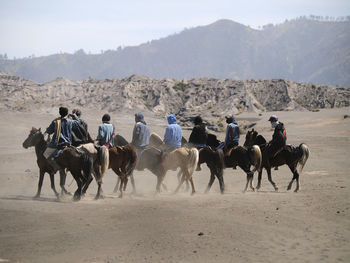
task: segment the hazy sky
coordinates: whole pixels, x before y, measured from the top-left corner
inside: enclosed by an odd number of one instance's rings
[[[229,19],[255,28],[271,23],[281,23],[288,19],[294,18],[305,15],[316,15],[337,17],[350,15],[350,0],[175,0],[171,1],[163,0],[95,0],[0,0],[0,54],[7,54],[9,58],[17,57],[40,56],[64,52],[73,53],[82,47],[86,52],[99,53],[103,50],[115,49],[119,46],[138,45],[145,42],[181,32],[185,28],[189,28],[212,23],[219,19]]]

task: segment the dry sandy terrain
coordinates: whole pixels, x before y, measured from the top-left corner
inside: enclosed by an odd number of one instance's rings
[[[313,112],[276,112],[287,127],[288,143],[295,144],[306,142],[310,149],[310,157],[301,176],[301,192],[285,191],[292,176],[286,165],[277,171],[272,171],[274,180],[279,186],[279,192],[274,192],[264,173],[261,191],[242,193],[245,183],[245,175],[241,170],[225,169],[226,194],[220,195],[217,180],[208,195],[203,193],[209,178],[209,170],[203,164],[201,172],[195,172],[194,177],[197,193],[193,196],[184,191],[176,195],[171,194],[176,185],[176,172],[168,172],[166,182],[170,191],[154,195],[156,177],[148,171],[135,172],[138,195],[130,195],[130,184],[124,198],[120,199],[112,193],[117,177],[112,171],[108,171],[103,186],[106,199],[95,201],[96,183],[92,183],[85,198],[78,202],[73,202],[69,196],[57,201],[50,187],[48,175],[44,180],[41,199],[32,200],[37,190],[38,170],[34,148],[24,149],[22,144],[32,126],[46,128],[56,115],[46,113],[26,114],[0,112],[0,262],[33,262],[37,263],[56,262],[350,262],[350,158],[350,118],[344,119],[344,115],[350,114],[350,108]],[[130,141],[133,124],[133,114],[115,114],[111,117],[117,125],[118,132]],[[95,137],[102,112],[83,112],[83,117],[89,124],[90,131]],[[270,140],[272,133],[266,120],[271,113],[264,113],[256,128]],[[153,132],[164,135],[165,121],[145,117]],[[76,187],[69,174],[66,182],[69,191],[74,192]],[[256,114],[243,113],[240,118],[257,118]],[[190,131],[184,129],[184,134],[187,139]],[[59,190],[58,175],[55,184]],[[224,134],[218,134],[219,139],[223,139]]]

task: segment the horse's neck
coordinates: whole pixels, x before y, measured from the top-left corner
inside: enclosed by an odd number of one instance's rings
[[[255,144],[261,146],[265,145],[266,144],[266,140],[265,139],[262,135],[258,135],[255,140],[254,143]]]
[[[45,150],[47,146],[47,142],[44,139],[44,137],[42,137],[39,142],[35,145],[35,149],[37,157],[38,158],[39,158],[43,157],[43,153]]]

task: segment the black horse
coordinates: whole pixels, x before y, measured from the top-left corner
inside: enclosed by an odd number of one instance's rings
[[[210,189],[216,177],[218,179],[221,193],[224,193],[224,189],[223,168],[232,168],[238,166],[247,174],[247,182],[245,187],[244,192],[248,189],[248,184],[254,192],[254,189],[252,185],[253,175],[255,171],[260,169],[261,161],[261,153],[259,148],[257,145],[247,148],[239,146],[235,147],[232,151],[227,154],[224,153],[222,149],[215,150],[220,144],[220,142],[214,134],[208,134],[207,142],[207,146],[203,148],[199,149],[199,158],[198,165],[206,163],[211,173],[209,182],[205,192],[207,193]],[[250,168],[252,164],[254,168],[251,172]]]
[[[290,190],[295,179],[297,184],[294,192],[297,192],[299,189],[299,176],[309,156],[309,151],[308,147],[305,143],[301,143],[298,147],[287,145],[285,147],[269,160],[269,165],[266,161],[262,163],[262,168],[266,169],[268,175],[268,179],[276,191],[278,191],[278,188],[275,183],[272,179],[271,174],[271,168],[280,166],[286,164],[294,175],[288,186],[286,190]],[[262,155],[266,154],[264,150],[266,146],[266,140],[262,135],[258,135],[258,132],[253,129],[247,132],[244,146],[258,145],[261,149]],[[261,185],[262,169],[260,169],[258,177],[258,183],[256,187],[258,189],[260,189]],[[298,173],[298,164],[300,168]],[[267,158],[263,158],[264,160]]]

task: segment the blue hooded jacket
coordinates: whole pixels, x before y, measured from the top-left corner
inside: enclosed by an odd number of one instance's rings
[[[175,148],[179,148],[181,147],[182,131],[180,127],[176,122],[176,116],[173,114],[171,114],[167,117],[169,125],[168,126],[166,129],[164,137],[164,142],[165,144]]]

